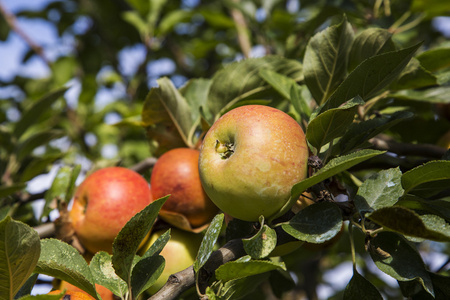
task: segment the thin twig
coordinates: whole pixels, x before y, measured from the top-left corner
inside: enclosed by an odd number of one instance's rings
[[[49,61],[45,55],[44,50],[41,46],[36,43],[19,27],[17,23],[17,19],[15,15],[7,11],[7,10],[4,6],[1,0],[0,1],[0,13],[4,18],[9,27],[24,40],[33,51],[49,66],[50,66],[51,62]]]
[[[439,159],[443,157],[447,149],[437,146],[430,144],[417,144],[403,143],[397,142],[388,136],[381,134],[369,140],[369,142],[373,144],[373,148],[377,150],[383,150],[391,152],[401,156],[415,156],[431,158]]]
[[[245,58],[249,58],[251,53],[251,44],[249,36],[249,31],[244,16],[240,10],[233,8],[230,11],[232,17],[235,23],[236,28],[240,47]],[[238,0],[233,0],[233,2],[237,3],[240,1]]]

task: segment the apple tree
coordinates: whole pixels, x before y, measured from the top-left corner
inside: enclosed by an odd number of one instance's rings
[[[19,36],[26,46],[21,58],[24,70],[37,60],[45,71],[38,76],[18,70],[0,78],[0,299],[60,299],[62,295],[36,295],[36,289],[48,283],[39,275],[49,275],[54,283],[64,281],[80,289],[95,299],[103,298],[96,285],[103,286],[117,299],[449,299],[450,183],[450,43],[438,24],[449,20],[450,4],[436,0],[382,1],[155,1],[116,0],[112,1],[44,1],[41,7],[12,9],[0,1],[0,37],[4,42]],[[224,209],[201,228],[180,227],[202,238],[191,266],[168,277],[166,284],[157,291],[150,291],[172,258],[163,256],[173,230],[186,220],[167,224],[159,215],[170,194],[155,200],[130,219],[114,240],[111,253],[99,250],[87,261],[67,214],[78,183],[93,170],[118,165],[137,171],[150,182],[155,161],[173,148],[200,149],[205,135],[221,116],[236,108],[254,104],[273,107],[288,114],[302,129],[309,152],[307,178],[293,184],[282,215],[250,221],[233,218]],[[54,44],[47,45],[25,30],[26,20],[42,22],[54,30]],[[142,254],[140,246],[150,232],[166,229]]]

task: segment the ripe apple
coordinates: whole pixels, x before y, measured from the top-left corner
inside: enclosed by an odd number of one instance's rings
[[[157,280],[154,285],[149,288],[148,292],[152,294],[156,293],[167,281],[170,275],[176,273],[185,269],[194,263],[196,256],[202,240],[202,236],[199,234],[186,231],[174,228],[171,229],[170,239],[163,249],[160,254],[165,258],[165,267],[161,275]],[[148,244],[143,249],[143,253],[166,231],[162,230],[163,231],[158,231],[152,234]]]
[[[82,291],[66,291],[64,295],[62,296],[61,297],[62,300],[68,299],[73,300],[94,300],[94,298],[88,294]],[[54,290],[50,292],[49,291],[48,295],[58,295],[62,293],[64,291],[60,290]]]
[[[160,198],[169,194],[171,195],[164,204],[160,212],[160,217],[175,226],[170,218],[166,218],[166,213],[175,213],[180,214],[186,217],[192,227],[199,227],[211,221],[218,211],[218,209],[205,193],[200,182],[198,167],[199,151],[194,149],[186,148],[176,148],[165,153],[160,157],[154,166],[152,173],[150,182],[152,194],[154,199]]]
[[[236,108],[226,113],[215,122],[207,133],[201,145],[199,163],[200,178],[204,189],[213,202],[223,211],[233,217],[247,221],[257,221],[262,214],[266,219],[281,215],[291,208],[290,195],[293,185],[303,180],[307,175],[308,148],[303,130],[295,120],[285,113],[272,107],[260,105],[249,105]]]
[[[69,214],[76,234],[85,248],[91,253],[95,253],[102,250],[107,252],[112,253],[112,245],[115,238],[124,225],[137,213],[147,206],[152,200],[151,192],[148,182],[138,173],[126,168],[120,167],[108,167],[96,171],[88,176],[77,189],[74,196],[73,206]]]
[[[105,287],[98,284],[95,284],[96,290],[97,292],[100,296],[102,300],[113,300],[115,299],[113,294],[110,290]],[[85,293],[83,290],[65,281],[61,281],[59,285],[59,286],[58,290],[62,290],[60,291],[66,290],[66,294],[68,292],[81,292]],[[91,299],[95,299],[93,297],[89,296]]]

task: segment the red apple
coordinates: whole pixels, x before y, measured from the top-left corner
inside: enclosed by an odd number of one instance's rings
[[[77,236],[85,248],[93,254],[101,250],[112,253],[112,245],[115,238],[124,225],[137,213],[147,206],[152,200],[151,192],[148,182],[139,174],[129,169],[121,167],[108,167],[96,171],[88,176],[77,189],[74,196],[73,206],[70,212],[70,216],[72,224]]]
[[[161,218],[174,225],[171,218],[168,218],[166,213],[174,213],[182,215],[186,217],[192,227],[199,227],[211,221],[218,211],[218,208],[213,204],[204,191],[200,181],[198,167],[199,151],[194,149],[186,148],[177,148],[164,153],[158,160],[153,169],[150,182],[153,198],[157,199],[170,194],[170,196],[163,206],[160,212]]]
[[[290,209],[293,203],[289,201],[293,185],[303,180],[307,175],[308,148],[303,130],[295,120],[285,113],[275,108],[259,105],[249,105],[236,108],[225,114],[215,122],[205,136],[200,151],[199,168],[201,181],[204,189],[213,202],[223,211],[233,217],[248,221],[257,221],[261,215],[268,219],[281,215]]]

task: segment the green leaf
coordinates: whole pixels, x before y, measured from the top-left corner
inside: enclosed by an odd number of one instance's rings
[[[411,4],[411,10],[412,12],[425,14],[426,18],[430,19],[437,16],[444,16],[449,14],[450,8],[450,3],[446,1],[434,0],[413,0]]]
[[[263,69],[275,72],[291,78],[298,81],[303,79],[302,67],[301,63],[278,56],[264,56],[266,57],[248,59],[238,62],[226,65],[223,69],[215,73],[212,79],[212,84],[209,92],[207,108],[211,115],[217,117],[227,110],[237,102],[268,90],[270,87],[260,75],[259,71]]]
[[[414,248],[408,243],[406,239],[395,233],[389,232],[380,232],[370,243],[369,252],[374,262],[381,271],[400,281],[405,281],[418,280],[428,293],[434,296],[434,293],[431,279],[427,271],[420,255],[415,248]]]
[[[379,172],[374,173],[367,179],[363,183],[358,190],[357,194],[354,199],[354,202],[357,209],[363,214],[367,212],[371,212],[380,208],[393,206],[403,194],[404,191],[401,184],[401,179],[402,173],[398,167],[394,169],[382,170]]]
[[[429,88],[421,90],[404,90],[389,94],[388,97],[391,97],[402,100],[418,101],[430,103],[450,103],[450,99],[448,96],[450,92],[450,87],[446,86],[441,86],[439,87]]]
[[[362,146],[370,139],[383,132],[389,128],[393,126],[406,119],[413,117],[414,113],[405,111],[401,111],[395,113],[391,115],[386,115],[365,121],[360,122],[351,124],[346,132],[339,141],[339,146],[342,155],[352,150]]]
[[[392,40],[392,33],[385,29],[381,28],[369,28],[364,30],[358,34],[353,42],[349,55],[349,70],[353,70],[361,63],[365,60],[376,55],[396,50],[395,45]]]
[[[277,241],[277,236],[275,230],[271,228],[264,224],[257,233],[252,237],[247,239],[243,239],[243,245],[245,250],[247,254],[249,254],[252,258],[259,259],[266,257],[275,249]]]
[[[283,230],[292,236],[299,240],[314,243],[322,243],[327,241],[334,237],[341,229],[342,225],[342,215],[340,209],[336,204],[329,202],[321,202],[308,206],[300,211],[287,223],[282,225]]]
[[[407,89],[416,89],[433,86],[437,85],[437,77],[432,74],[427,70],[421,66],[419,60],[412,58],[397,80],[390,85],[390,89],[394,90]]]
[[[323,106],[320,111],[322,112],[339,106],[348,100],[358,95],[365,101],[374,96],[396,79],[401,72],[408,63],[421,44],[417,45],[397,51],[389,52],[377,55],[369,58],[356,67],[335,91]]]
[[[132,271],[131,285],[133,298],[137,299],[139,295],[145,291],[153,285],[162,273],[165,267],[165,259],[160,255],[155,255],[143,258],[137,262]]]
[[[17,155],[17,160],[22,161],[26,156],[30,155],[33,150],[38,147],[46,144],[52,140],[64,136],[65,132],[61,130],[48,130],[41,132],[39,132],[29,137],[24,141],[19,144],[16,151]]]
[[[168,78],[164,77],[157,81],[159,86],[158,88],[153,88],[148,95],[145,101],[144,108],[142,114],[142,119],[144,126],[148,127],[153,125],[169,123],[172,126],[174,126],[184,142],[188,146],[193,146],[189,140],[190,131],[193,126],[194,122],[191,117],[191,108],[183,96]]]
[[[163,36],[171,32],[176,25],[183,22],[189,21],[193,14],[193,13],[194,12],[183,9],[181,10],[177,10],[171,11],[164,15],[159,23],[159,25],[157,28],[157,35],[159,36]]]
[[[420,62],[421,65],[426,69],[430,71],[437,71],[445,68],[450,67],[450,48],[435,48],[421,53],[416,57]]]
[[[200,119],[200,109],[206,105],[208,99],[208,95],[211,84],[211,79],[206,79],[200,78],[202,79],[192,79],[185,83],[179,90],[186,100],[191,108],[191,118],[196,125]],[[193,134],[192,130],[190,134]]]
[[[236,279],[244,278],[250,276],[260,274],[274,270],[279,269],[287,270],[284,262],[277,262],[265,260],[248,260],[246,261],[240,260],[226,263],[220,266],[215,272],[217,279],[221,280],[225,282]]]
[[[59,89],[48,94],[43,97],[35,102],[31,107],[24,111],[20,119],[16,125],[13,132],[15,137],[19,139],[26,130],[36,122],[39,121],[39,118],[43,112],[47,111],[51,105],[64,95],[68,88],[64,86],[64,88]]]
[[[148,26],[144,19],[140,16],[138,12],[134,11],[126,11],[122,13],[121,17],[130,24],[134,26],[138,32],[142,35],[146,35],[148,32]]]
[[[403,187],[405,190],[405,194],[408,193],[417,191],[421,189],[426,188],[426,185],[432,182],[440,181],[444,180],[448,181],[450,178],[450,161],[431,161],[404,173],[401,180]]]
[[[450,200],[444,199],[431,200],[423,199],[419,197],[412,195],[405,195],[399,200],[400,201],[396,204],[413,210],[430,213],[437,215],[445,219],[450,223]]]
[[[343,299],[350,300],[358,300],[362,299],[373,300],[381,300],[383,299],[380,293],[377,289],[372,283],[362,276],[354,269],[353,275],[350,281],[346,287],[344,293]]]
[[[443,219],[435,215],[428,215],[420,216],[412,210],[399,206],[395,206],[391,207],[385,207],[374,211],[370,214],[367,217],[387,230],[395,231],[404,235],[416,238],[447,242],[450,241],[450,225]]]
[[[290,93],[292,86],[297,85],[297,82],[293,79],[284,75],[278,73],[272,70],[268,69],[262,69],[259,71],[259,75],[270,85],[281,95],[286,99],[290,99]]]
[[[167,201],[168,196],[164,197],[154,201],[148,205],[129,220],[121,230],[115,239],[113,245],[113,250],[112,263],[116,274],[130,285],[131,279],[131,275],[133,263],[137,251],[141,242],[148,233],[153,225],[163,204]]]
[[[41,241],[41,255],[34,271],[38,273],[58,278],[78,287],[92,296],[96,299],[99,299],[95,287],[95,282],[89,267],[86,261],[76,249],[66,243],[56,239],[45,239]]]
[[[22,190],[26,187],[26,183],[17,183],[7,186],[0,186],[0,198],[4,198],[6,197]]]
[[[223,223],[224,218],[224,214],[217,214],[213,219],[210,224],[202,241],[196,258],[193,265],[196,274],[200,269],[206,262],[209,258],[212,252],[213,252],[214,246],[220,234]]]
[[[23,171],[21,175],[20,180],[24,182],[30,180],[36,176],[42,174],[40,173],[44,173],[46,169],[48,169],[51,165],[53,163],[64,156],[64,153],[53,153],[49,154],[45,154],[44,156],[34,158],[26,167]]]
[[[39,237],[36,231],[24,223],[13,220],[8,216],[0,222],[0,299],[7,299],[12,300],[14,296],[18,293],[21,287],[25,284],[32,273],[38,261],[41,250],[40,245]]]
[[[347,130],[350,124],[352,124],[359,105],[363,105],[364,101],[358,96],[357,96],[340,107],[328,110],[319,115],[310,122],[307,128],[306,135],[307,139],[310,143],[313,146],[317,149],[319,153],[322,146],[343,135]]]
[[[14,299],[18,299],[21,297],[28,295],[30,295],[35,285],[39,274],[33,273],[22,286],[18,292],[15,296]]]
[[[81,165],[78,165],[72,168],[68,166],[61,167],[58,171],[55,177],[49,190],[45,194],[45,198],[44,196],[46,202],[41,216],[47,216],[51,209],[49,206],[54,199],[58,199],[67,203],[69,203],[70,199],[72,198],[76,180],[81,170]]]
[[[325,166],[312,176],[294,185],[291,191],[291,199],[298,199],[303,192],[308,188],[326,179],[331,177],[356,165],[364,161],[374,157],[381,154],[385,153],[384,151],[380,151],[367,149],[365,150],[358,151],[348,155],[338,157],[329,161]]]
[[[224,283],[220,282],[221,284],[217,295],[219,300],[226,300],[241,299],[245,296],[251,294],[255,289],[259,288],[260,284],[265,281],[269,278],[270,274],[268,271],[264,273],[237,279],[231,280]]]
[[[304,66],[305,82],[314,98],[319,105],[326,101],[344,79],[347,74],[348,55],[354,38],[353,31],[346,18],[340,24],[329,27],[313,36],[308,43],[303,60]]]
[[[301,118],[305,123],[309,123],[310,117],[312,112],[310,107],[310,103],[312,100],[312,96],[309,91],[306,85],[296,85],[291,87],[290,96],[291,102],[294,108]]]
[[[94,279],[96,283],[105,287],[115,294],[117,296],[122,297],[128,290],[127,284],[122,279],[118,277],[114,270],[112,263],[112,259],[111,255],[103,251],[99,251],[101,252],[97,252],[91,260],[89,266]]]
[[[160,254],[160,253],[170,239],[170,236],[171,230],[169,227],[169,229],[156,239],[156,240],[147,250],[142,256],[142,259],[152,256]]]

